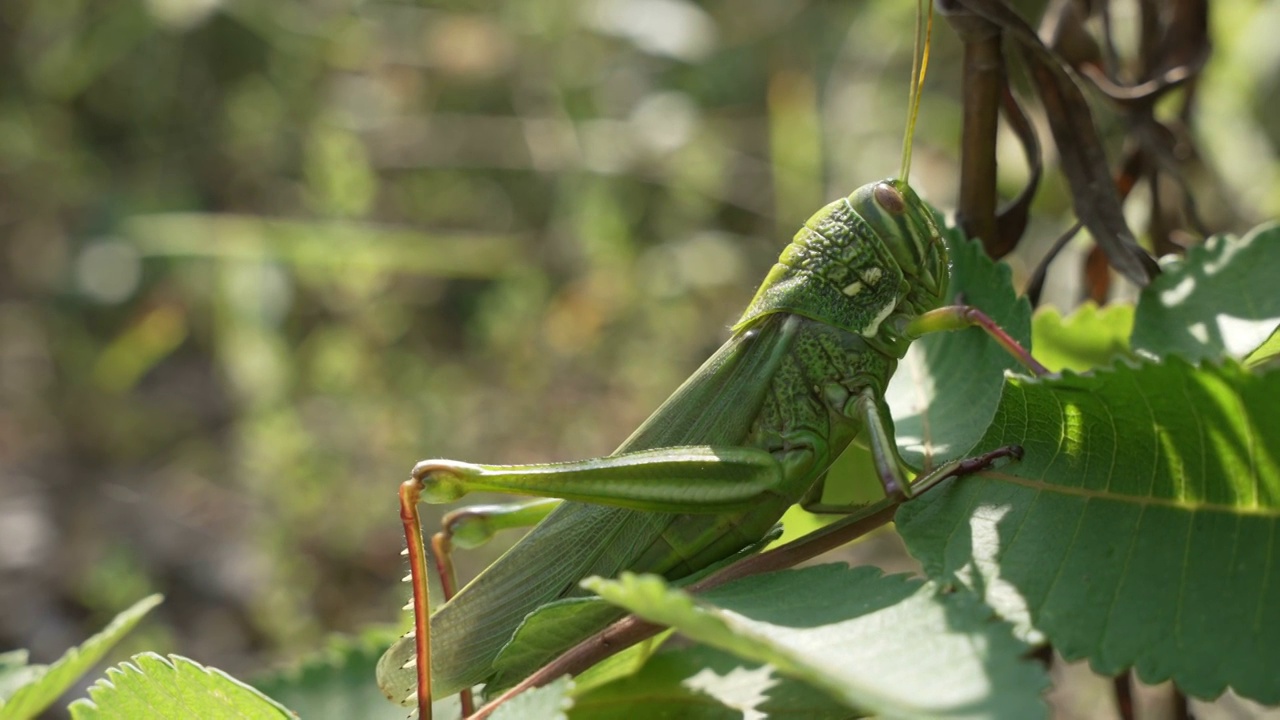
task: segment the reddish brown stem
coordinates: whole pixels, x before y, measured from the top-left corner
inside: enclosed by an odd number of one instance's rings
[[[746,558],[684,588],[688,592],[696,594],[741,578],[790,567],[847,543],[890,521],[900,503],[898,499],[885,499],[835,523],[766,553]],[[575,646],[479,710],[470,720],[486,719],[500,705],[521,692],[545,685],[566,674],[573,675],[581,672],[604,659],[655,635],[665,628],[629,615]]]

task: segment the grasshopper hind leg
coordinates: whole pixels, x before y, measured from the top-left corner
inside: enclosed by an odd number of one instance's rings
[[[487,543],[501,530],[533,527],[563,502],[553,498],[540,498],[533,500],[501,504],[468,506],[451,511],[444,516],[441,529],[432,538],[432,548],[446,603],[457,593],[458,585],[452,555],[455,548],[472,549]]]
[[[389,652],[379,664],[379,677],[398,678],[383,690],[396,702],[412,703],[416,693],[420,718],[430,718],[430,640],[425,548],[421,533],[421,522],[417,508],[419,484],[411,479],[401,487],[401,515],[404,523],[411,573],[406,579],[413,584],[413,600],[406,608],[414,611],[414,628],[410,634],[414,642],[398,644],[395,652]],[[538,499],[530,501],[495,505],[477,505],[454,510],[444,517],[441,530],[433,535],[431,545],[445,603],[457,593],[458,585],[452,557],[454,548],[472,549],[488,542],[501,530],[533,526],[540,521],[561,503],[555,499]],[[470,689],[459,692],[463,717],[474,713],[474,701]],[[421,690],[405,687],[412,682]]]
[[[450,512],[443,518],[442,529],[432,536],[432,548],[445,602],[449,602],[458,591],[458,583],[452,556],[454,548],[474,548],[486,543],[500,530],[528,527],[537,524],[563,502],[552,498],[541,498],[535,500],[496,505],[478,505],[461,508]],[[463,718],[475,712],[473,693],[469,688],[459,692]]]

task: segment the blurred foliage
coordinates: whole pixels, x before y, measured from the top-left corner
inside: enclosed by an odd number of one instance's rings
[[[163,590],[165,632],[138,640],[138,648],[180,651],[236,674],[317,644],[320,634],[399,618],[405,595],[394,487],[418,458],[441,456],[489,462],[528,462],[606,454],[715,347],[794,228],[828,199],[899,168],[914,3],[810,0],[590,0],[391,2],[267,0],[13,0],[0,4],[0,648],[25,647],[47,661],[144,593]],[[1237,215],[1205,213],[1224,230],[1280,213],[1277,155],[1280,53],[1269,33],[1280,20],[1280,2],[1215,3],[1215,54],[1203,78],[1197,131],[1220,197],[1229,197]],[[917,140],[912,184],[941,207],[953,199],[960,96],[958,44],[940,27]],[[1020,273],[1071,220],[1063,182],[1051,174],[1034,207],[1028,241],[1010,261]],[[1011,195],[1025,172],[1012,141],[1000,184]],[[1049,286],[1067,306],[1079,294],[1072,266]],[[466,577],[498,552],[484,549],[462,558]],[[1024,15],[1038,17],[1040,4],[1020,2]]]

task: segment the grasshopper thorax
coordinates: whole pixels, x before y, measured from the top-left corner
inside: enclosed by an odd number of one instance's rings
[[[940,305],[946,292],[949,258],[930,209],[905,182],[891,179],[865,185],[846,198],[835,201],[813,215],[785,249],[735,328],[739,331],[764,315],[777,312],[793,313],[836,326],[870,339],[896,326],[884,322],[895,315],[909,318]]]

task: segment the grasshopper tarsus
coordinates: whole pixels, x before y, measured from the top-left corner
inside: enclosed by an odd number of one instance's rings
[[[992,468],[997,460],[1005,458],[1011,458],[1015,460],[1022,460],[1025,451],[1021,445],[1015,444],[1001,447],[978,456],[961,461],[954,472],[955,477],[971,474]]]

